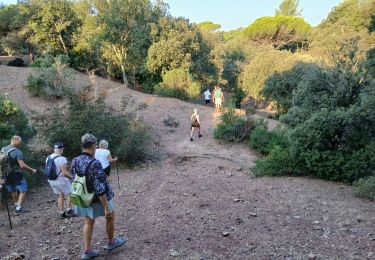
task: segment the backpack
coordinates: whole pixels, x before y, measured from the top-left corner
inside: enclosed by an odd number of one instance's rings
[[[13,172],[14,168],[11,164],[10,158],[9,154],[13,151],[17,149],[18,148],[13,148],[6,152],[4,151],[4,147],[0,152],[0,176],[1,178],[5,178],[8,176]]]
[[[62,172],[57,173],[57,168],[55,163],[55,159],[60,157],[62,156],[58,155],[53,158],[50,155],[48,158],[45,167],[44,171],[44,175],[49,179],[47,180],[56,180],[60,174]]]
[[[86,179],[87,172],[90,166],[95,160],[94,158],[88,165],[85,170],[84,175],[80,176],[77,173],[72,183],[72,191],[70,195],[71,202],[75,205],[84,208],[90,207],[94,198],[95,193],[89,193],[87,188]]]

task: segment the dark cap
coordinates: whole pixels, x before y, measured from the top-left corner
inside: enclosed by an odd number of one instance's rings
[[[59,149],[64,148],[64,146],[62,142],[58,142],[54,144],[53,147],[55,149]]]

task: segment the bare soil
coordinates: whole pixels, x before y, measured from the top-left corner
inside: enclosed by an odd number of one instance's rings
[[[150,126],[154,137],[154,145],[160,156],[160,161],[134,169],[120,169],[120,188],[118,187],[116,170],[112,172],[112,185],[116,194],[116,229],[118,234],[125,235],[129,238],[127,245],[110,253],[103,253],[99,259],[300,259],[375,259],[375,204],[354,197],[348,185],[304,178],[253,178],[249,169],[259,156],[244,144],[225,144],[212,138],[213,130],[220,117],[210,108],[183,102],[175,99],[152,96],[125,88],[120,84],[97,78],[94,82],[101,92],[106,94],[106,102],[116,110],[121,110],[127,104],[126,109],[132,110]],[[32,212],[17,216],[11,216],[15,229],[10,232],[5,209],[0,210],[0,259],[14,259],[22,255],[27,259],[78,259],[82,251],[81,231],[84,223],[81,218],[56,219],[56,199],[47,183],[29,192],[25,205]],[[54,100],[47,101],[30,97],[22,88],[31,69],[0,66],[0,87],[2,96],[6,92],[11,99],[30,114],[41,113],[48,107],[63,104]],[[198,107],[202,122],[202,138],[190,141],[189,117],[194,107]],[[106,241],[104,219],[98,219],[94,231],[94,247],[101,249]],[[89,78],[83,74],[77,74],[75,82],[78,87],[90,84]],[[167,127],[163,122],[169,115],[179,122],[178,128]],[[275,127],[276,122],[269,119],[269,128]]]

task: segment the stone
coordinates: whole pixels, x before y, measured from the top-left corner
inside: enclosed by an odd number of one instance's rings
[[[223,237],[228,237],[230,233],[226,231],[223,231],[222,234]]]
[[[316,259],[316,255],[312,253],[309,253],[308,255],[308,259],[312,260]]]
[[[176,250],[172,249],[169,251],[169,254],[173,257],[179,257],[180,255]]]
[[[249,215],[252,217],[257,217],[257,214],[255,213],[250,213]]]

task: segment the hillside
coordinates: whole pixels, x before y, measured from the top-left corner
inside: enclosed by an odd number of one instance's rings
[[[115,110],[132,110],[152,128],[155,148],[161,156],[159,162],[130,170],[120,170],[120,190],[116,181],[111,182],[116,194],[117,230],[130,238],[126,246],[98,259],[299,259],[375,259],[375,204],[370,202],[352,197],[350,186],[305,178],[252,178],[249,169],[258,155],[243,144],[226,144],[213,139],[213,130],[220,117],[212,108],[199,106],[174,99],[148,95],[125,88],[120,84],[97,77],[94,82],[99,91],[106,94],[105,102]],[[8,227],[6,213],[3,209],[0,213],[0,234],[7,239],[0,239],[0,259],[12,259],[11,254],[24,254],[27,259],[76,259],[81,251],[81,239],[82,219],[59,220],[55,217],[56,207],[51,188],[45,185],[31,192],[26,201],[26,207],[32,210],[30,213],[12,218],[16,229],[11,232]],[[31,98],[23,88],[31,69],[0,66],[0,87],[2,95],[6,94],[29,114],[41,113],[50,106],[63,105],[63,102],[45,101],[38,98]],[[190,114],[195,106],[200,110],[202,125],[202,138],[190,143]],[[100,218],[95,225],[94,246],[101,248],[105,241],[104,220]],[[75,87],[90,85],[90,78],[78,72],[75,77]],[[178,128],[166,127],[163,122],[169,115],[179,122]],[[270,120],[269,127],[275,127],[275,122]]]

